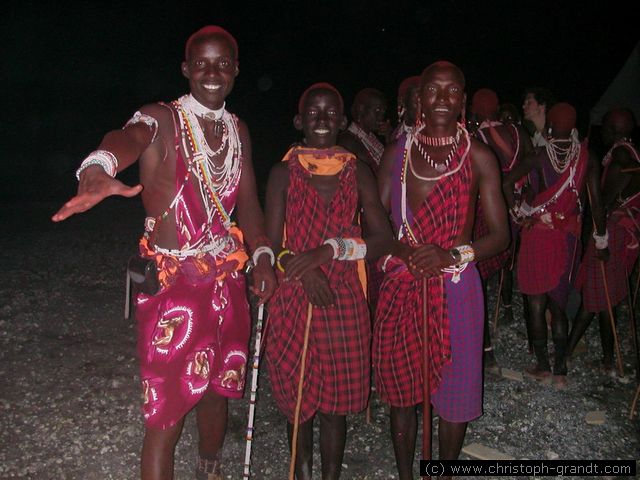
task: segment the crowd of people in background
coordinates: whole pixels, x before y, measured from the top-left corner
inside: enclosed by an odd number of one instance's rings
[[[312,479],[313,419],[319,418],[322,479],[339,479],[345,447],[347,415],[366,409],[372,390],[390,407],[390,431],[400,480],[413,479],[418,413],[439,415],[439,459],[458,459],[468,423],[481,415],[483,373],[500,371],[499,353],[492,348],[487,284],[496,282],[505,322],[519,322],[526,331],[534,364],[523,369],[528,376],[563,390],[571,380],[568,361],[595,314],[599,314],[603,371],[614,372],[615,307],[629,294],[629,282],[640,248],[640,155],[631,138],[637,126],[633,114],[622,105],[608,112],[602,120],[602,153],[590,147],[590,133],[576,130],[576,109],[539,87],[524,89],[521,107],[505,101],[489,86],[468,93],[462,68],[441,60],[398,82],[395,118],[390,115],[391,98],[371,84],[357,92],[347,111],[341,93],[329,83],[315,83],[301,94],[293,125],[301,134],[270,173],[264,210],[257,197],[248,125],[224,108],[238,72],[238,45],[232,35],[216,25],[196,31],[186,42],[182,71],[190,91],[176,100],[142,106],[121,129],[110,132],[78,168],[79,192],[52,217],[57,222],[89,209],[109,195],[141,196],[147,216],[139,245],[140,273],[132,262],[129,274],[134,284],[145,432],[141,465],[142,479],[172,478],[174,450],[186,415],[196,409],[199,436],[197,479],[223,479],[220,453],[227,427],[227,400],[244,394],[251,330],[247,289],[267,306],[266,361],[274,397],[287,422],[296,479]],[[131,188],[114,177],[137,161],[140,166],[140,184]],[[524,296],[524,319],[513,314],[513,295],[517,290]],[[251,287],[245,286],[245,272],[250,270]],[[571,315],[569,303],[579,298]]]

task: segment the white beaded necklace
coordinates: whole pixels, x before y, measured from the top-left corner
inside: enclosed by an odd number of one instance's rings
[[[577,137],[577,133],[574,129],[569,139],[559,139],[549,138],[545,147],[546,152],[552,166],[556,173],[562,174],[578,155],[580,151],[580,143]]]
[[[193,136],[195,144],[191,149],[185,144],[185,152],[194,151],[194,155],[191,161],[197,163],[204,171],[206,178],[200,178],[202,187],[202,182],[207,180],[212,183],[209,187],[216,191],[218,195],[222,197],[230,195],[240,176],[241,146],[238,130],[232,115],[222,107],[218,110],[210,110],[200,104],[190,95],[185,95],[177,101],[185,115],[184,119]],[[215,151],[210,148],[206,139],[201,125],[197,118],[199,113],[219,115],[218,121],[223,123],[223,132],[220,147]],[[222,163],[217,166],[213,158],[221,154],[226,147],[226,154]],[[183,136],[183,143],[190,141]],[[207,196],[202,191],[203,199]]]

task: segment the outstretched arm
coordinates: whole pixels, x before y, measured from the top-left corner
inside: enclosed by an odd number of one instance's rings
[[[243,149],[243,162],[236,208],[238,222],[250,251],[254,252],[259,246],[268,246],[270,242],[265,233],[265,225],[263,213],[258,200],[255,176],[252,161],[252,155],[250,137],[246,125],[240,121],[239,126],[240,139]],[[267,302],[275,291],[276,281],[269,255],[262,254],[257,259],[253,272],[253,285],[250,290],[259,297],[261,304]],[[264,289],[261,288],[264,283]]]
[[[56,222],[62,221],[75,214],[87,211],[105,198],[112,195],[119,195],[127,197],[132,197],[140,193],[143,187],[139,184],[132,187],[127,186],[118,180],[111,177],[100,165],[93,165],[81,170],[79,178],[79,184],[77,194],[67,202],[53,215],[52,220]],[[143,123],[135,123],[124,128],[107,133],[98,147],[98,150],[103,150],[113,155],[117,161],[117,173],[132,165],[149,146],[154,138],[157,129]],[[146,109],[153,110],[152,106]]]

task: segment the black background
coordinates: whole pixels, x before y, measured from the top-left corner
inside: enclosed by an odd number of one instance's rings
[[[2,19],[2,72],[5,109],[1,138],[3,178],[1,200],[29,199],[40,200],[64,199],[75,191],[74,170],[85,155],[95,148],[106,131],[121,127],[140,105],[160,100],[173,100],[189,88],[179,69],[187,36],[206,24],[218,24],[233,33],[239,44],[240,73],[226,107],[246,121],[251,131],[258,184],[262,188],[272,164],[279,160],[291,142],[299,138],[291,123],[300,93],[313,82],[330,81],[342,92],[348,107],[357,89],[369,86],[382,90],[389,97],[389,117],[394,120],[397,85],[408,76],[418,74],[434,60],[447,59],[459,65],[466,74],[468,96],[481,87],[494,88],[502,101],[521,106],[523,89],[533,84],[550,88],[559,99],[573,104],[578,109],[580,130],[586,134],[589,112],[626,61],[638,40],[637,16],[632,14],[629,2],[468,2],[456,1],[424,2],[399,0],[386,2],[343,1],[221,2],[120,2],[51,4],[27,1],[6,7]],[[135,167],[123,174],[124,181],[135,182]]]

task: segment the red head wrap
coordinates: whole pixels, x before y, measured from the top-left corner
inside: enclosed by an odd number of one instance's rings
[[[556,103],[549,111],[547,115],[547,121],[552,128],[557,132],[568,133],[576,126],[576,111],[574,107],[567,103]]]
[[[499,105],[498,95],[492,90],[487,88],[483,88],[475,92],[473,96],[471,108],[472,112],[484,118],[488,118],[491,117],[497,113]]]

